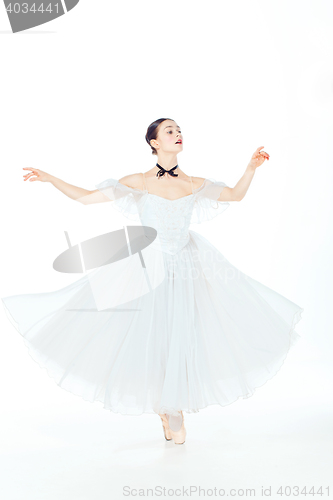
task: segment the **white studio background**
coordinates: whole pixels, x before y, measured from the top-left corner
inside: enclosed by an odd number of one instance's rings
[[[258,168],[245,198],[211,221],[189,228],[204,235],[239,269],[305,308],[296,330],[303,337],[291,352],[279,374],[257,391],[253,397],[225,407],[212,406],[194,415],[185,414],[188,436],[185,447],[172,446],[164,440],[159,417],[147,414],[138,418],[113,414],[60,389],[30,357],[21,337],[10,324],[3,310],[0,314],[1,332],[0,366],[2,403],[1,426],[3,436],[1,457],[2,483],[6,499],[81,500],[123,498],[122,487],[187,486],[248,488],[266,486],[328,486],[332,459],[328,446],[332,440],[332,323],[330,309],[332,298],[332,227],[333,37],[332,33],[333,5],[330,1],[279,0],[195,1],[163,2],[159,1],[91,2],[82,0],[72,11],[48,24],[12,35],[4,7],[0,9],[0,24],[2,71],[0,100],[1,118],[1,296],[52,291],[74,282],[79,276],[59,274],[52,267],[52,262],[67,246],[64,231],[68,231],[72,243],[132,223],[105,204],[83,206],[68,198],[48,183],[23,182],[24,167],[35,167],[88,190],[105,179],[148,170],[157,162],[144,138],[149,123],[161,117],[173,118],[181,127],[184,138],[183,152],[177,156],[180,167],[188,174],[214,178],[233,186],[240,179],[256,147],[264,146],[271,158]],[[270,498],[281,498],[273,491]]]

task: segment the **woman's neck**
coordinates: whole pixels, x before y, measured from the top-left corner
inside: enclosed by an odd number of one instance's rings
[[[157,163],[166,170],[169,170],[177,165],[178,165],[177,155],[167,155],[169,156],[163,155],[159,155],[156,161],[156,163]],[[179,168],[175,169],[178,171]]]

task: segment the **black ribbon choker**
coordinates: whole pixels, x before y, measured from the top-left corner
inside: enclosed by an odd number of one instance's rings
[[[172,176],[177,177],[178,175],[173,172],[177,167],[178,169],[178,163],[176,166],[169,170],[166,170],[157,163],[156,166],[160,169],[157,173],[156,175],[158,178],[162,177],[166,173],[170,174]]]

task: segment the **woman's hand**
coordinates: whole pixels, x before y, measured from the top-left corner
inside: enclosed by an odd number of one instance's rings
[[[104,201],[111,201],[106,195],[100,193],[99,190],[93,191],[88,190],[69,184],[64,181],[41,170],[28,167],[24,167],[23,170],[30,170],[31,172],[23,176],[25,181],[29,179],[32,181],[50,182],[51,184],[63,193],[70,198],[83,204],[98,203]]]
[[[52,176],[49,174],[41,170],[27,167],[22,168],[26,170],[30,170],[33,172],[27,174],[22,177],[24,177],[24,181],[28,180],[30,177],[30,181],[50,182]],[[37,177],[32,177],[35,176]]]
[[[257,149],[252,156],[252,157],[247,167],[253,170],[254,170],[261,165],[265,160],[265,159],[269,160],[269,154],[264,151],[260,151],[264,146],[258,148]]]

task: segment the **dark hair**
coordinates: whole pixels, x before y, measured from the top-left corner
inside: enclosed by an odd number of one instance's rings
[[[153,139],[157,139],[158,132],[159,130],[159,126],[162,122],[166,120],[170,120],[175,121],[170,118],[160,118],[151,123],[148,128],[146,133],[145,138],[147,142],[150,146],[152,150],[152,155],[157,155],[157,151],[154,147],[150,145],[150,141]]]

